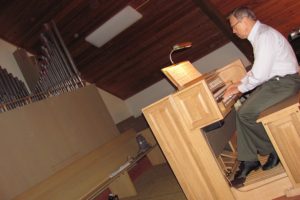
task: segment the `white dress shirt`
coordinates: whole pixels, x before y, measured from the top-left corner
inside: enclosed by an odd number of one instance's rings
[[[256,22],[249,34],[248,39],[253,46],[254,58],[254,62],[252,68],[242,80],[240,85],[238,86],[238,90],[243,93],[251,90],[268,80],[275,76],[284,76],[288,74],[294,74],[298,72],[299,68],[297,60],[294,52],[288,41],[284,37],[284,36],[277,31],[271,27],[256,21]]]

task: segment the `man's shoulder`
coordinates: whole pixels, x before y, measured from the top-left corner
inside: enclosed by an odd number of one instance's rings
[[[259,27],[258,32],[260,35],[264,35],[269,33],[273,31],[274,30],[271,26],[261,23]]]
[[[276,37],[283,37],[282,34],[272,27],[268,25],[264,24],[261,23],[259,28],[258,30],[258,34],[260,38],[268,38],[270,39]]]

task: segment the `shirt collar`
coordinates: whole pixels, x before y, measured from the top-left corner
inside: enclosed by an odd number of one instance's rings
[[[251,30],[248,36],[248,39],[252,44],[254,41],[255,36],[258,31],[259,28],[261,24],[259,20],[257,20]]]

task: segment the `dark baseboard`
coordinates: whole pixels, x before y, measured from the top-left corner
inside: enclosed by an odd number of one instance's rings
[[[130,129],[132,129],[136,131],[137,132],[139,132],[149,127],[146,120],[143,115],[141,115],[137,117],[136,118],[132,116],[122,121],[117,124],[116,125],[120,133],[122,133]]]

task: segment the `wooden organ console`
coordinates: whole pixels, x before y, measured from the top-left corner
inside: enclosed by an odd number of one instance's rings
[[[239,97],[236,96],[226,101],[220,97],[226,85],[241,79],[246,73],[245,69],[241,61],[238,60],[234,62],[210,73],[204,74],[187,83],[176,92],[161,99],[142,109],[143,113],[174,173],[188,200],[195,200],[224,199],[228,200],[235,199],[272,199],[284,195],[286,190],[291,188],[292,184],[285,171],[281,165],[271,170],[265,171],[259,170],[248,177],[244,187],[238,189],[231,187],[228,174],[226,174],[226,168],[219,161],[219,157],[226,149],[230,145],[226,145],[235,131],[230,125],[235,126],[234,117],[230,117],[234,111],[233,106]],[[219,137],[219,144],[210,139],[210,132],[205,131],[207,127],[214,125],[221,121],[225,121],[224,125],[216,130],[222,130],[216,135]],[[236,153],[232,147],[230,151],[233,158]],[[221,151],[215,150],[221,147]]]

